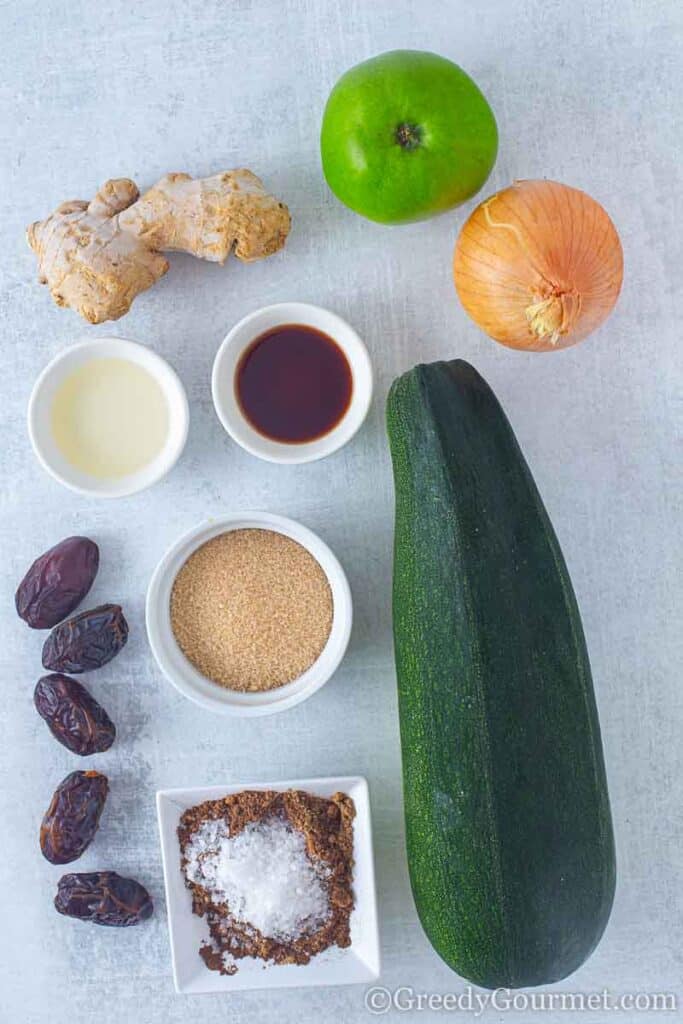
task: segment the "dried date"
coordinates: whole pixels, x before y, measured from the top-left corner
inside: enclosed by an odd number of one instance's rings
[[[152,915],[153,911],[152,899],[146,889],[137,881],[123,877],[112,871],[66,874],[59,880],[55,904],[57,911],[61,914],[109,927],[126,927],[138,924]]]
[[[67,538],[42,554],[30,567],[16,591],[15,602],[18,614],[31,628],[42,629],[52,628],[75,610],[91,588],[99,567],[99,550],[97,544],[88,538],[76,536]]]
[[[106,604],[74,616],[54,628],[43,647],[42,662],[44,667],[55,672],[63,672],[76,674],[100,668],[116,656],[124,646],[128,637],[128,626],[120,605]]]
[[[40,679],[35,687],[34,696],[35,707],[48,726],[52,734],[59,742],[73,753],[83,756],[106,751],[111,747],[116,735],[116,729],[108,714],[81,683],[62,674],[51,674]]]
[[[68,863],[80,857],[95,836],[108,792],[108,781],[106,776],[95,771],[74,771],[65,778],[57,788],[42,822],[40,832],[40,844],[42,852],[46,859],[54,864]]]

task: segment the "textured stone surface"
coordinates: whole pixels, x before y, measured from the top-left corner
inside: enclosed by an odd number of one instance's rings
[[[404,858],[395,689],[390,637],[391,479],[383,429],[383,403],[391,378],[420,359],[461,356],[472,361],[496,389],[520,438],[563,544],[584,616],[602,719],[619,854],[619,889],[611,924],[595,956],[561,990],[676,991],[683,1002],[682,850],[681,526],[681,339],[676,292],[682,260],[679,164],[681,6],[674,0],[532,0],[355,2],[319,0],[151,0],[145,4],[24,1],[0,9],[0,161],[3,488],[2,492],[1,801],[3,922],[0,931],[0,1018],[9,1024],[174,1023],[200,1011],[205,1022],[367,1020],[362,988],[254,994],[192,1002],[173,994],[153,803],[156,787],[360,772],[368,776],[373,804],[385,986],[458,993],[465,985],[432,954],[413,911]],[[326,93],[346,67],[379,51],[402,46],[433,48],[463,64],[488,94],[499,120],[502,147],[490,188],[524,176],[550,176],[584,188],[607,206],[623,236],[627,272],[621,303],[598,337],[554,357],[511,353],[486,340],[459,309],[450,278],[451,251],[464,211],[398,230],[367,223],[340,206],[323,185],[316,137]],[[204,516],[253,506],[289,514],[321,533],[348,569],[357,615],[349,654],[336,678],[312,700],[280,717],[238,723],[213,717],[185,701],[161,677],[146,646],[143,619],[145,584],[165,547]],[[97,838],[77,867],[131,873],[150,888],[158,907],[152,922],[120,933],[61,919],[50,906],[60,871],[41,859],[38,824],[57,781],[81,764],[53,740],[31,705],[43,637],[27,629],[12,613],[13,589],[35,554],[74,531],[89,534],[101,545],[102,565],[91,602],[121,601],[131,624],[130,642],[120,657],[86,682],[119,726],[115,747],[87,763],[109,775],[112,791]],[[147,186],[169,169],[205,173],[249,165],[290,205],[295,225],[285,252],[262,264],[213,266],[177,256],[168,275],[118,324],[91,328],[56,308],[38,284],[22,228],[66,198],[91,195],[108,176],[128,174]],[[377,369],[377,397],[364,430],[347,449],[318,464],[290,469],[259,462],[232,445],[213,414],[208,380],[215,349],[232,322],[262,304],[291,298],[321,303],[348,318],[366,339]],[[48,359],[73,338],[116,333],[146,342],[172,361],[188,387],[192,419],[187,453],[168,479],[147,493],[112,503],[85,500],[62,489],[41,471],[30,451],[23,421],[33,379]],[[506,1016],[491,1009],[481,1019],[496,1022]],[[572,1015],[544,1013],[550,1024]]]

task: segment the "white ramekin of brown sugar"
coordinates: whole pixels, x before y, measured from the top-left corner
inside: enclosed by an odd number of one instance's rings
[[[287,709],[311,696],[333,675],[346,652],[352,625],[352,603],[349,585],[342,566],[327,545],[309,529],[285,517],[263,512],[247,512],[210,519],[181,537],[165,554],[154,572],[147,592],[146,621],[149,643],[161,671],[182,694],[199,705],[219,713],[240,716],[259,716]]]

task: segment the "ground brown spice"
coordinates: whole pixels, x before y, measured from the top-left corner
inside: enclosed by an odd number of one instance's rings
[[[221,819],[226,820],[231,836],[237,835],[251,822],[261,821],[272,816],[279,816],[304,835],[309,857],[323,861],[330,871],[325,881],[330,907],[330,916],[317,931],[289,942],[282,942],[263,935],[256,929],[233,920],[227,906],[214,904],[205,888],[186,878],[186,885],[192,891],[194,913],[207,919],[212,942],[200,948],[200,954],[209,968],[224,974],[233,974],[237,969],[233,961],[248,956],[275,963],[307,964],[314,955],[333,945],[345,948],[350,945],[350,915],[353,908],[353,823],[355,808],[352,799],[343,793],[336,793],[328,799],[293,789],[285,792],[247,790],[218,800],[207,801],[183,812],[178,829],[182,869],[187,865],[185,851],[194,833],[205,821]]]
[[[297,678],[315,662],[329,638],[334,613],[331,587],[321,566],[303,546],[273,530],[245,529],[225,532],[202,545],[189,557],[174,581],[170,602],[171,624],[176,639],[184,654],[205,677],[232,690],[261,691],[276,688]]]

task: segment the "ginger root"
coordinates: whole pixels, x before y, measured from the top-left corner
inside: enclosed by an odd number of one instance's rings
[[[137,200],[139,193],[136,184],[129,179],[115,179],[107,182],[90,203],[78,199],[62,203],[46,220],[32,224],[27,230],[28,242],[38,257],[39,281],[47,285],[57,306],[73,308],[91,323],[117,319],[126,313],[137,294],[154,284],[168,270],[169,264],[165,258],[136,237],[124,231],[119,223],[120,213]]]
[[[170,266],[161,252],[182,251],[210,261],[224,262],[231,251],[243,262],[258,260],[281,249],[291,226],[288,208],[266,192],[260,180],[248,170],[240,169],[197,180],[183,173],[168,174],[140,198],[136,184],[129,179],[108,180],[91,202],[76,200],[63,203],[46,220],[33,223],[27,230],[28,242],[38,257],[39,281],[47,285],[57,305],[72,308],[92,324],[117,319],[127,313],[134,298],[164,275]]]
[[[242,169],[202,179],[192,179],[188,174],[174,173],[166,175],[121,216],[121,225],[158,251],[182,251],[210,261],[223,263],[232,250],[241,261],[251,262],[272,254],[283,246],[289,230],[290,220],[286,207],[265,191],[261,182],[251,171]]]

